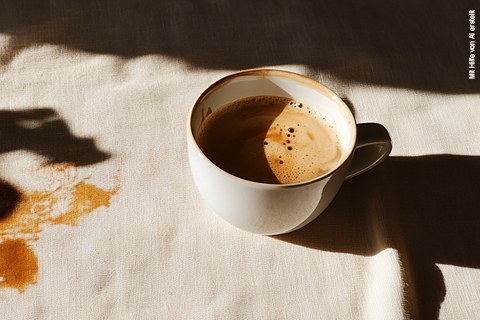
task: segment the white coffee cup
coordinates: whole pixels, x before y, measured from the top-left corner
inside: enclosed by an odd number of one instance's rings
[[[268,235],[288,233],[304,226],[316,218],[331,202],[340,188],[344,180],[365,172],[381,162],[389,155],[392,146],[389,134],[384,127],[377,123],[356,124],[353,114],[348,107],[335,93],[316,81],[298,74],[285,71],[265,69],[256,69],[236,72],[217,81],[210,86],[198,97],[190,111],[187,124],[187,142],[190,165],[194,180],[202,196],[218,215],[231,224],[241,229],[254,233]],[[230,102],[250,96],[275,96],[298,99],[307,103],[310,107],[327,116],[339,132],[342,146],[341,159],[333,169],[323,175],[307,181],[288,184],[273,184],[250,181],[233,175],[223,170],[208,159],[197,144],[196,137],[200,125],[211,112]]]

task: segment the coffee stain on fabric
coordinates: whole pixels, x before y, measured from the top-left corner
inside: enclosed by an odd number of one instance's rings
[[[42,230],[54,225],[64,225],[75,226],[82,217],[101,207],[110,207],[111,197],[119,192],[118,176],[115,176],[115,186],[107,190],[88,182],[89,177],[82,177],[78,172],[75,166],[71,164],[54,164],[43,166],[37,169],[36,173],[43,179],[43,190],[25,190],[21,192],[20,201],[10,215],[0,221],[0,288],[15,288],[22,294],[28,285],[32,285],[37,282],[38,268],[38,260],[31,246],[33,242],[38,240]]]
[[[23,239],[17,239],[13,240],[4,240],[0,245],[0,287],[7,287],[19,289],[19,292],[23,293],[29,284],[35,284],[38,271],[38,259],[33,251]]]

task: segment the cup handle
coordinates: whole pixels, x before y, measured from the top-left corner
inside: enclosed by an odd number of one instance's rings
[[[347,179],[357,176],[373,168],[387,158],[391,151],[392,147],[390,136],[385,127],[377,123],[363,123],[361,124],[357,124],[357,141],[353,160],[346,178]]]

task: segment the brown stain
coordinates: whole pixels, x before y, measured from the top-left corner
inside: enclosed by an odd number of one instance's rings
[[[16,238],[16,235],[22,234],[22,238],[27,238],[30,240],[37,240],[38,234],[41,230],[41,226],[49,219],[53,207],[57,202],[58,200],[52,192],[45,192],[35,191],[29,194],[21,194],[20,201],[19,203],[12,213],[7,218],[0,221],[0,236],[3,238]]]
[[[36,283],[38,271],[38,261],[29,243],[38,240],[40,232],[48,226],[61,224],[72,226],[76,226],[80,218],[103,206],[109,208],[112,195],[118,194],[119,182],[116,176],[116,187],[106,190],[85,181],[89,178],[79,177],[74,165],[68,164],[57,164],[40,167],[37,171],[50,176],[50,183],[55,187],[49,187],[45,190],[23,191],[19,203],[9,216],[0,221],[0,287],[16,288],[22,294],[27,286]]]
[[[79,219],[83,216],[102,206],[109,207],[110,205],[110,197],[118,192],[118,187],[111,190],[104,190],[92,184],[88,184],[82,181],[74,186],[73,195],[73,199],[70,204],[69,211],[65,214],[60,216],[53,220],[53,224],[60,224],[76,226]]]
[[[38,268],[38,260],[33,251],[24,240],[20,239],[14,240],[6,240],[0,243],[0,287],[9,287],[18,289],[20,293],[23,293],[28,285],[35,284],[37,280]]]

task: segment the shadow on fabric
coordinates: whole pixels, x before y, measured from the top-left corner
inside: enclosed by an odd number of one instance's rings
[[[445,283],[441,272],[436,264],[446,264],[480,269],[480,202],[477,197],[480,186],[480,157],[452,155],[445,154],[414,157],[391,157],[374,169],[358,177],[346,181],[337,196],[327,209],[314,221],[300,230],[273,238],[316,249],[369,256],[375,255],[387,247],[395,248],[398,252],[403,265],[410,310],[415,319],[438,319],[441,304],[446,294]]]
[[[10,36],[0,57],[1,64],[8,64],[23,48],[44,43],[60,45],[89,52],[116,55],[127,58],[150,54],[161,54],[184,60],[196,67],[215,69],[242,69],[266,66],[294,64],[308,66],[312,72],[326,72],[348,81],[395,87],[454,93],[480,93],[480,82],[468,80],[469,34],[469,11],[479,4],[473,0],[450,1],[446,0],[367,1],[338,0],[316,1],[308,0],[268,1],[240,0],[223,1],[203,0],[152,1],[148,0],[109,0],[105,1],[83,0],[57,1],[39,0],[0,0],[0,32]]]
[[[70,131],[65,121],[63,121],[53,109],[47,108],[42,108],[33,110],[17,111],[0,111],[0,132],[2,139],[0,145],[0,154],[11,151],[20,150],[27,150],[35,152],[47,158],[49,163],[56,163],[69,162],[79,166],[93,164],[108,159],[110,155],[100,150],[96,147],[93,139],[89,138],[79,138],[74,136]]]
[[[0,154],[18,150],[32,151],[46,158],[47,163],[71,163],[78,166],[88,165],[100,162],[110,158],[109,154],[98,149],[93,139],[89,138],[80,138],[73,135],[65,121],[60,118],[56,111],[50,108],[40,108],[20,111],[12,111],[0,110]],[[6,182],[0,180],[0,220],[4,219],[12,212],[19,200],[20,194],[13,186]]]

